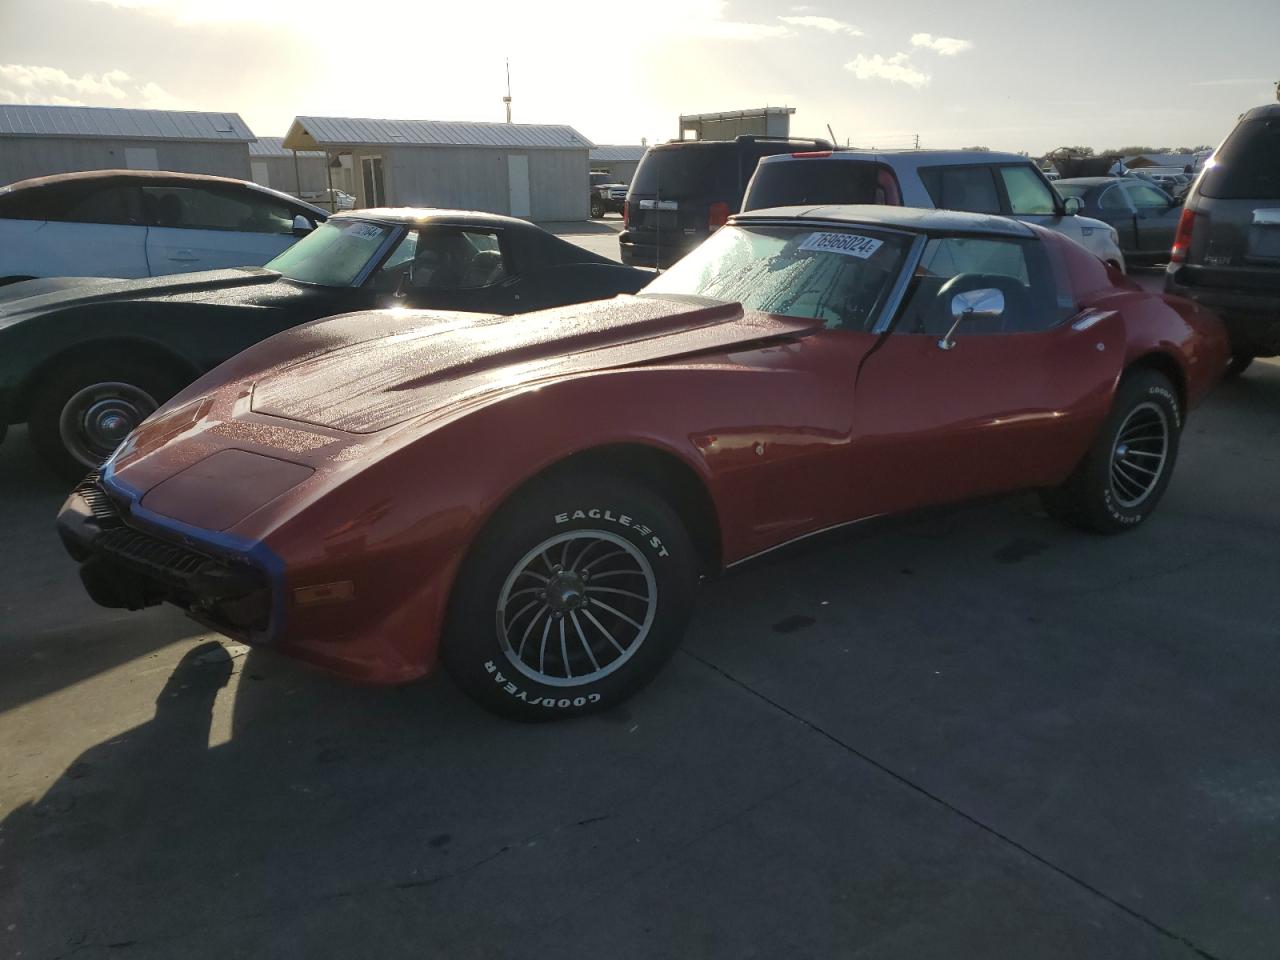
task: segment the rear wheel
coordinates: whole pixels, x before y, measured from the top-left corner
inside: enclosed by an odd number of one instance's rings
[[[1182,423],[1178,397],[1168,378],[1152,369],[1139,369],[1123,377],[1108,418],[1081,464],[1064,484],[1040,494],[1048,514],[1069,525],[1099,533],[1114,534],[1137,526],[1153,512],[1168,484],[1176,460]]]
[[[47,464],[63,477],[74,481],[102,463],[131,432],[183,385],[180,378],[147,362],[121,355],[107,355],[99,358],[75,360],[53,371],[35,388],[29,418],[30,440]]]
[[[650,681],[678,645],[690,612],[699,569],[694,548],[677,515],[665,501],[640,485],[599,474],[571,474],[524,491],[503,507],[471,549],[452,599],[443,653],[446,668],[468,694],[490,710],[518,720],[536,721],[592,713],[620,703]]]
[[[1252,351],[1235,350],[1232,354],[1223,378],[1228,380],[1240,377],[1249,367],[1253,362],[1256,356]]]

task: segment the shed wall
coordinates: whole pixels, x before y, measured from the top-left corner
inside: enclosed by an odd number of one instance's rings
[[[221,143],[156,140],[124,140],[107,138],[43,137],[2,137],[0,141],[0,185],[34,177],[89,170],[127,168],[126,150],[155,150],[157,169],[176,172],[199,173],[250,179],[250,170],[247,144],[240,142]]]
[[[391,206],[414,206],[480,210],[500,214],[510,214],[509,186],[507,157],[513,154],[527,156],[529,165],[530,217],[534,220],[581,220],[588,216],[588,150],[525,150],[502,148],[427,146],[353,147],[352,151],[356,194],[359,206],[367,206],[361,166],[362,157],[382,156],[387,202]]]

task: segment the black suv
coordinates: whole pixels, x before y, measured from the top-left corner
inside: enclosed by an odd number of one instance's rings
[[[1228,374],[1237,376],[1258,356],[1280,355],[1280,103],[1249,110],[1219,148],[1187,195],[1166,274],[1165,292],[1190,298],[1220,313],[1231,339],[1233,359]]]
[[[668,267],[699,244],[741,208],[744,192],[759,160],[766,155],[832,148],[823,140],[740,136],[730,141],[673,141],[651,147],[640,162],[627,195],[623,230],[619,237],[622,261],[628,265]]]

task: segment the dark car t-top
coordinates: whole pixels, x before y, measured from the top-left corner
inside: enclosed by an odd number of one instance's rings
[[[827,142],[803,139],[741,136],[729,141],[674,141],[649,148],[637,168],[628,193],[624,229],[619,238],[622,262],[639,266],[669,267],[727,221],[728,217],[741,208],[744,192],[760,159],[767,155],[831,147]]]
[[[1232,373],[1242,372],[1255,356],[1280,355],[1280,103],[1248,110],[1215,153],[1186,197],[1166,278],[1166,291],[1191,298],[1216,310],[1225,322],[1233,345]]]

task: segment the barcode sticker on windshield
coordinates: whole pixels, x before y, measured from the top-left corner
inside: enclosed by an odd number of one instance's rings
[[[811,234],[798,249],[802,251],[831,252],[864,259],[868,259],[883,245],[883,241],[868,237],[843,233],[823,232]]]
[[[378,226],[371,224],[358,222],[347,229],[350,235],[364,239],[377,239],[382,236],[382,231]]]

